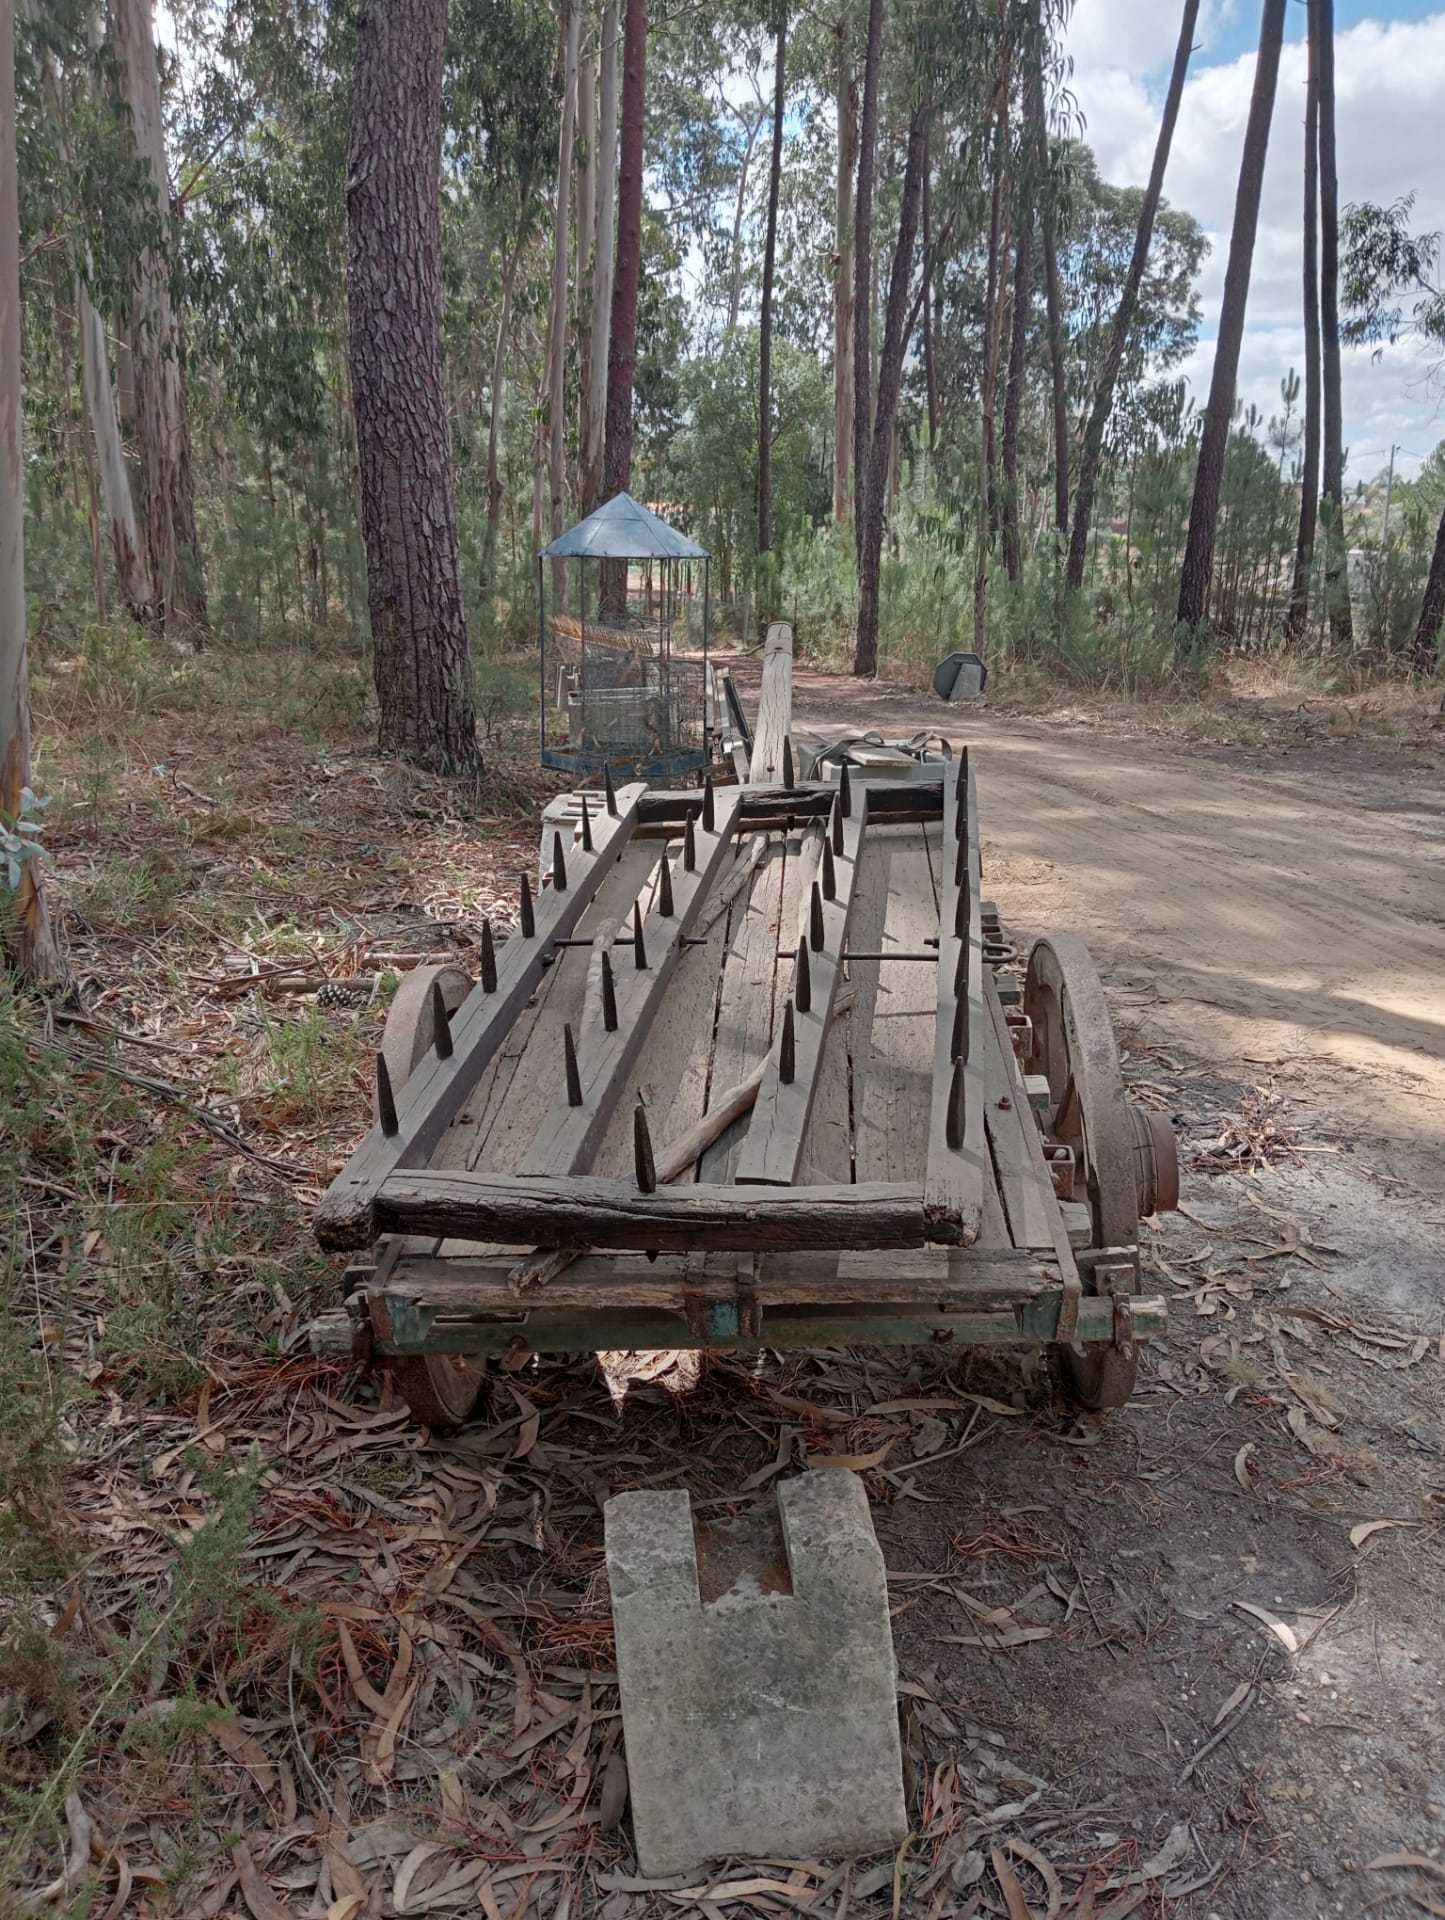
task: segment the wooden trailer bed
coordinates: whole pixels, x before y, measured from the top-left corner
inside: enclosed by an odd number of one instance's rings
[[[797,782],[788,745],[790,651],[770,648],[748,786],[675,795],[628,788],[556,808],[549,876],[462,1005],[442,1013],[443,986],[413,983],[410,1030],[389,1036],[378,1124],[326,1197],[316,1220],[322,1244],[354,1252],[346,1306],[316,1324],[313,1343],[391,1364],[421,1419],[462,1418],[487,1356],[519,1351],[932,1341],[1059,1343],[1085,1402],[1110,1405],[1132,1384],[1134,1344],[1163,1326],[1163,1302],[1138,1298],[1136,1194],[1156,1201],[1169,1182],[1167,1140],[1131,1119],[1104,1057],[1086,1061],[1067,995],[1019,977],[982,886],[975,779],[966,762],[918,767],[907,781]],[[1074,1122],[1091,1099],[1112,1109],[1086,1147]],[[1014,1042],[1041,1055],[1045,1071],[1027,1076]],[[752,1103],[700,1151],[696,1143],[747,1099]],[[1097,995],[1091,971],[1075,998]]]

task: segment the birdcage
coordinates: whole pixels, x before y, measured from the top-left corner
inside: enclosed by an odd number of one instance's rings
[[[547,546],[538,556],[541,757],[543,765],[576,774],[597,773],[606,764],[617,777],[662,780],[706,766],[712,754],[714,702],[713,677],[709,661],[709,556],[703,549],[623,491]]]

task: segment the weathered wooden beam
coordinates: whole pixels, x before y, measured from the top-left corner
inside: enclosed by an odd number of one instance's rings
[[[638,916],[632,957],[624,947],[607,956],[611,979],[610,1007],[603,985],[599,953],[596,997],[591,996],[576,1041],[579,1100],[571,1104],[553,1096],[521,1169],[526,1175],[555,1177],[580,1172],[589,1165],[654,1019],[668,1015],[664,994],[684,950],[684,940],[705,911],[712,882],[731,857],[739,790],[733,789],[713,799],[714,829],[693,828],[694,865],[690,870],[680,863],[671,873],[665,899],[660,885],[648,914]],[[635,963],[639,946],[646,965]]]
[[[794,962],[790,1059],[785,1057],[786,1032],[780,1026],[737,1163],[735,1177],[739,1183],[790,1186],[796,1178],[816,1091],[819,1069],[841,975],[851,903],[868,819],[866,801],[855,801],[850,817],[840,820],[842,852],[834,855],[830,838],[821,839],[821,852],[829,872],[813,880],[802,902]],[[825,877],[831,884],[831,897],[826,897]]]
[[[375,1219],[381,1230],[523,1245],[571,1245],[662,1250],[919,1247],[925,1242],[921,1185],[878,1182],[785,1189],[713,1185],[673,1186],[642,1195],[632,1182],[578,1175],[565,1178],[489,1177],[480,1173],[401,1169],[389,1174],[375,1199]]]
[[[403,1087],[394,1089],[398,1129],[391,1135],[374,1126],[327,1191],[315,1214],[314,1230],[322,1247],[346,1251],[368,1245],[376,1236],[375,1199],[386,1179],[398,1170],[424,1164],[457,1115],[475,1083],[541,981],[554,939],[568,937],[580,922],[634,830],[645,784],[635,783],[619,790],[617,816],[599,816],[592,824],[593,853],[573,847],[564,888],[548,887],[531,904],[534,937],[510,939],[497,948],[495,992],[479,982],[455,1013],[450,1026],[451,1054],[443,1058],[433,1050],[424,1055]]]
[[[790,817],[797,823],[829,814],[841,784],[830,781],[798,782],[791,790],[776,782],[741,787],[740,833],[760,823],[770,826]],[[902,822],[940,818],[942,786],[952,775],[933,766],[919,769],[918,777],[906,779],[878,779],[871,782],[855,770],[849,783],[849,803],[867,785],[876,823],[885,814]],[[639,809],[639,829],[643,832],[681,829],[689,812],[697,811],[700,796],[696,789],[650,789]]]
[[[937,881],[940,914],[936,1021],[925,1198],[929,1239],[966,1246],[978,1237],[985,1179],[991,1178],[988,1144],[983,1119],[985,1049],[993,1044],[984,1001],[981,911],[981,867],[974,777],[964,758],[956,776],[945,777]]]
[[[759,784],[782,776],[785,746],[791,727],[792,705],[793,632],[787,622],[774,622],[767,629],[758,709],[749,768],[749,784]]]
[[[951,1312],[928,1306],[807,1306],[760,1309],[749,1327],[737,1300],[699,1300],[699,1311],[655,1307],[584,1310],[535,1310],[503,1320],[454,1319],[418,1302],[387,1296],[373,1301],[373,1350],[377,1355],[684,1349],[727,1350],[761,1344],[782,1349],[871,1344],[1043,1345],[1057,1338],[1059,1299],[1056,1292],[1009,1307]],[[1114,1301],[1108,1296],[1093,1296],[1082,1302],[1076,1338],[1087,1342],[1107,1342],[1113,1334]],[[1168,1308],[1161,1298],[1131,1300],[1131,1337],[1141,1341],[1164,1332]],[[327,1351],[345,1351],[343,1334],[326,1321],[321,1336]]]

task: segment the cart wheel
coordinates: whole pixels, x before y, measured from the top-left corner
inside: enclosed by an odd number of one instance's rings
[[[1083,942],[1073,936],[1054,936],[1035,941],[1028,958],[1022,1006],[1032,1023],[1032,1071],[1046,1076],[1052,1099],[1038,1121],[1049,1140],[1073,1150],[1076,1198],[1088,1201],[1093,1227],[1091,1245],[1096,1248],[1135,1245],[1141,1205],[1135,1167],[1138,1134],[1126,1099],[1112,1024],[1098,974]],[[1138,1370],[1135,1345],[1067,1344],[1058,1350],[1067,1391],[1084,1407],[1096,1411],[1124,1406],[1132,1394]],[[1085,1288],[1094,1291],[1090,1276],[1084,1276]]]
[[[463,968],[448,964],[418,966],[405,975],[388,1012],[381,1044],[393,1087],[398,1093],[434,1042],[432,986],[438,984],[448,1015],[456,1011],[474,984]],[[485,1360],[450,1355],[405,1357],[393,1360],[389,1369],[416,1422],[437,1427],[453,1427],[465,1421],[475,1406],[486,1368]]]

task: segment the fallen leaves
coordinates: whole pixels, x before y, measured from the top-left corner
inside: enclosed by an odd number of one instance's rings
[[[1414,1529],[1422,1523],[1412,1520],[1381,1518],[1360,1523],[1350,1529],[1349,1538],[1351,1546],[1357,1550],[1363,1549],[1367,1542],[1382,1531],[1398,1529]]]

